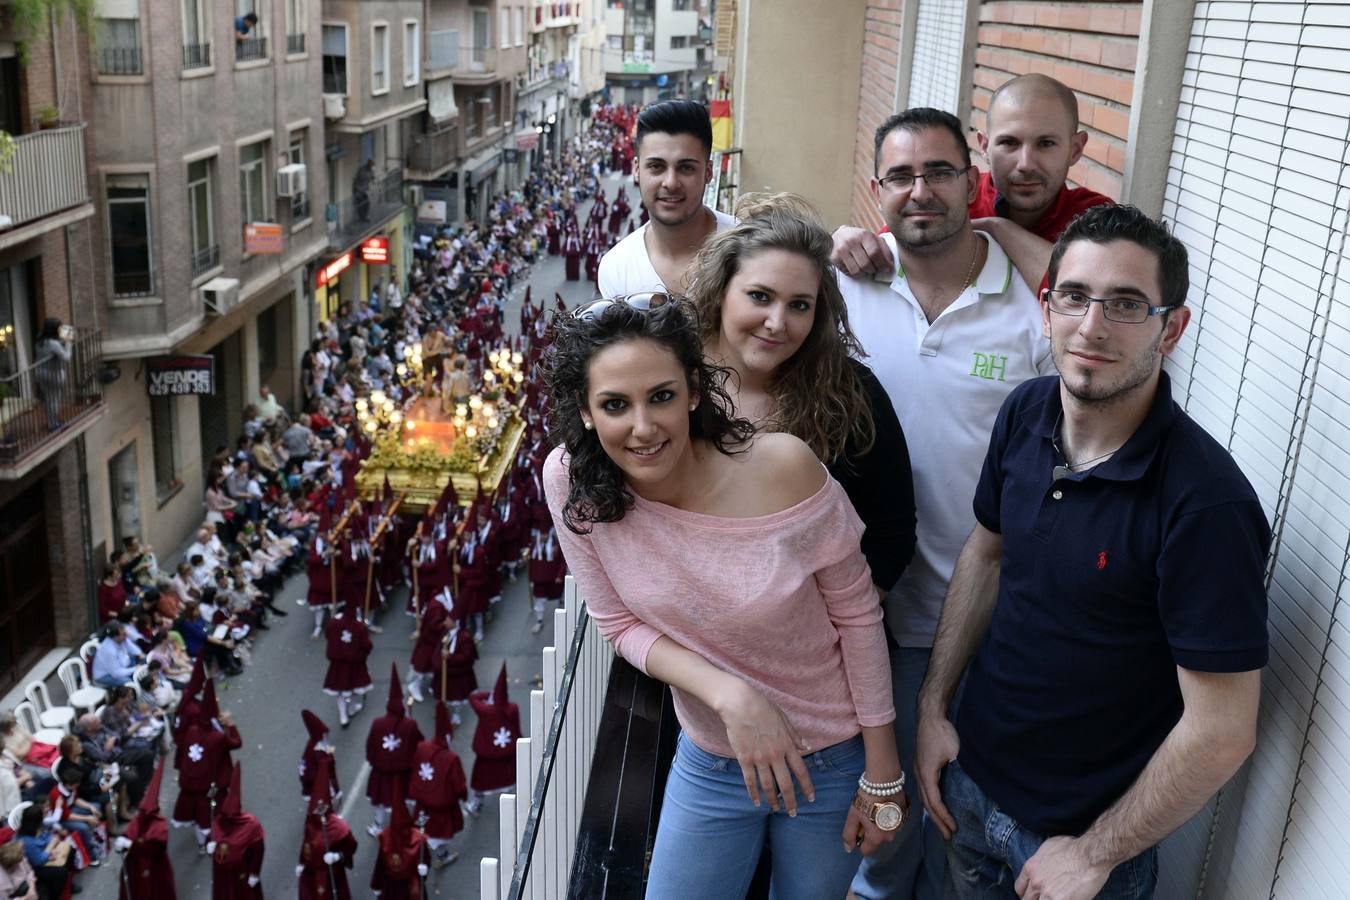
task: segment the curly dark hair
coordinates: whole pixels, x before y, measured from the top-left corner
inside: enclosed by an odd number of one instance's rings
[[[678,299],[650,311],[640,311],[618,302],[594,314],[579,319],[570,313],[556,313],[551,323],[551,340],[542,363],[549,400],[547,419],[549,441],[567,448],[570,490],[562,511],[565,526],[576,534],[588,534],[592,523],[619,521],[635,503],[620,468],[605,452],[596,433],[585,428],[581,416],[587,394],[589,363],[600,350],[629,340],[648,339],[668,348],[685,369],[691,393],[699,402],[689,416],[690,438],[709,442],[720,452],[730,455],[742,452],[755,431],[750,421],[732,416],[733,405],[724,387],[729,371],[705,361],[696,317],[688,300]]]

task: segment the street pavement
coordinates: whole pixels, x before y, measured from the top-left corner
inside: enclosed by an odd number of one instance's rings
[[[357,838],[359,850],[348,880],[354,897],[372,897],[369,886],[378,844],[365,830],[374,821],[365,794],[367,773],[364,744],[372,720],[385,713],[392,662],[405,686],[411,650],[412,618],[405,615],[407,586],[399,584],[377,622],[385,632],[371,635],[374,646],[368,665],[374,684],[363,709],[346,730],[338,726],[335,701],[320,689],[327,667],[323,640],[310,640],[314,620],[308,610],[296,604],[305,597],[307,582],[303,573],[286,581],[275,603],[290,615],[270,618],[270,628],[253,643],[252,661],[240,676],[216,682],[220,707],[233,713],[244,744],[233,756],[243,763],[242,808],[258,816],[267,834],[262,884],[267,897],[294,896],[305,814],[298,777],[298,764],[307,736],[299,711],[309,708],[330,726],[340,785],[339,810]],[[491,688],[503,662],[507,664],[510,698],[520,706],[522,729],[529,734],[529,692],[541,673],[541,652],[552,632],[550,613],[541,634],[532,634],[527,582],[523,570],[518,583],[504,583],[503,600],[494,606],[475,668],[479,688]],[[478,818],[466,817],[466,827],[455,840],[459,861],[430,875],[428,896],[466,900],[479,897],[479,858],[498,855],[498,804],[490,796]],[[565,281],[563,258],[545,256],[514,289],[503,314],[508,333],[517,333],[525,284],[532,285],[535,306],[545,300],[551,310],[556,291],[570,307],[596,296],[592,283]],[[170,849],[179,900],[195,900],[211,896],[211,863],[198,853],[191,828],[171,831]],[[112,853],[103,866],[79,876],[87,897],[115,898],[122,859]],[[466,704],[452,743],[468,775],[473,764],[472,740],[476,716]],[[161,811],[168,817],[178,791],[170,760],[160,798]],[[434,735],[434,706],[428,701],[410,708],[425,736]],[[612,201],[617,185],[626,184],[634,208],[638,205],[631,182],[616,174],[603,179],[607,198]]]

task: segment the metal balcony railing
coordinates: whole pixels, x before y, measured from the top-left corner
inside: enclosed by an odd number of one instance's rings
[[[407,169],[422,174],[437,172],[451,165],[458,157],[457,129],[452,128],[440,133],[422,134],[414,135],[408,149],[406,164]]]
[[[287,50],[288,54],[300,54],[305,52],[306,42],[304,33],[298,34],[287,34]]]
[[[19,463],[44,445],[61,440],[61,432],[96,410],[103,402],[98,374],[102,366],[101,337],[99,330],[78,328],[70,346],[71,356],[69,363],[53,357],[38,360],[24,369],[0,380],[0,472]]]
[[[497,67],[497,49],[493,47],[481,46],[468,46],[459,48],[458,60],[453,70],[454,74],[460,77],[492,76],[495,72]]]
[[[188,43],[183,45],[183,66],[184,70],[199,68],[205,68],[211,66],[211,45],[207,43]]]
[[[130,47],[101,47],[97,52],[98,70],[100,74],[111,75],[139,75],[143,73],[141,48],[137,46]]]
[[[212,244],[192,252],[192,273],[194,277],[219,265],[220,244]]]
[[[334,204],[328,204],[327,217],[329,228],[329,246],[340,249],[347,246],[370,230],[373,226],[387,219],[402,208],[403,168],[397,168],[374,179],[367,193],[363,196],[354,193]]]
[[[237,61],[244,61],[261,60],[267,58],[267,40],[264,36],[255,38],[245,38],[236,40],[235,48],[236,52],[235,57]]]
[[[85,163],[84,124],[80,123],[13,137],[15,145],[10,172],[0,171],[0,215],[10,218],[10,227],[17,227],[68,208],[89,202]]]

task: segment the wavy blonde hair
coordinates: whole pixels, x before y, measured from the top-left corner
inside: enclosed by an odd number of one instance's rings
[[[698,254],[690,273],[688,295],[697,308],[704,345],[716,340],[720,332],[722,303],[730,283],[740,269],[741,261],[765,250],[781,250],[810,259],[821,276],[812,327],[800,349],[781,366],[770,388],[777,409],[767,428],[792,434],[806,442],[821,461],[830,464],[841,458],[851,438],[861,454],[869,451],[876,437],[870,404],[860,379],[849,360],[867,356],[848,324],[847,310],[830,259],[832,241],[815,209],[801,196],[789,193],[746,195],[737,205],[737,214],[744,219],[736,226],[713,236]]]

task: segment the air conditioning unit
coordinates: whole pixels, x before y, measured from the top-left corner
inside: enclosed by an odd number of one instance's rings
[[[238,303],[239,293],[239,280],[234,278],[216,277],[207,282],[200,288],[202,300],[208,314],[218,316],[223,316]]]
[[[307,183],[306,165],[293,163],[278,168],[276,172],[276,196],[290,198],[305,194]]]
[[[335,120],[344,118],[346,113],[345,106],[345,96],[338,94],[323,94],[324,108],[324,114],[326,119]]]

